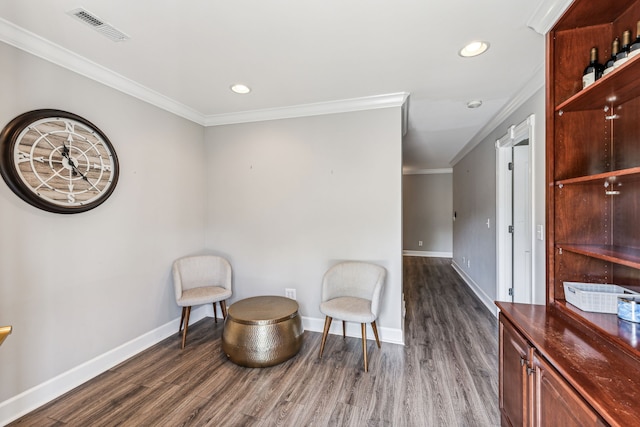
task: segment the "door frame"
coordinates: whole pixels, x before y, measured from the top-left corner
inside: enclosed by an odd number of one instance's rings
[[[535,245],[536,232],[534,223],[535,213],[534,197],[535,193],[533,174],[535,167],[535,139],[534,135],[535,115],[531,114],[524,121],[517,125],[512,125],[504,136],[496,140],[496,268],[497,282],[496,295],[498,301],[511,301],[511,297],[508,293],[512,278],[512,242],[508,227],[511,223],[511,178],[509,173],[508,164],[511,160],[511,148],[523,140],[528,139],[529,171],[529,185],[528,192],[530,199],[530,238],[531,246],[530,250],[531,258],[530,263],[531,267],[531,301],[534,301],[536,283],[535,270],[533,262],[536,258]]]

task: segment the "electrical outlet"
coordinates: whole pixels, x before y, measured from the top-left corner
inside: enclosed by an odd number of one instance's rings
[[[296,300],[296,289],[292,288],[285,288],[285,297],[295,300]]]
[[[422,247],[423,245],[423,241],[421,240],[419,241],[418,242],[418,246]]]

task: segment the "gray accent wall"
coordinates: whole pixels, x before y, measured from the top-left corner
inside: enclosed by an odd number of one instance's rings
[[[496,140],[506,134],[511,125],[518,125],[530,115],[535,114],[535,143],[533,179],[535,191],[533,223],[545,225],[545,90],[541,88],[476,146],[472,151],[453,166],[453,209],[456,216],[453,228],[453,263],[484,303],[495,311],[493,304],[497,294],[496,255],[496,153],[495,144]],[[533,261],[533,266],[537,280],[535,303],[543,304],[545,300],[544,282],[545,272],[545,241],[534,240],[537,257]],[[490,220],[490,228],[485,224]]]
[[[422,173],[420,174],[403,174],[403,250],[430,253],[451,253],[453,249],[453,173]],[[422,247],[418,244],[422,240]]]

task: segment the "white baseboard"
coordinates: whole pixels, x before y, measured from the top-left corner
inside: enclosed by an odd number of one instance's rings
[[[403,256],[414,256],[423,257],[446,258],[452,258],[453,256],[452,252],[448,252],[426,251],[419,251],[403,250]]]
[[[389,328],[378,326],[378,330],[380,341],[395,344],[404,345],[404,335],[401,329]],[[322,333],[324,329],[324,325],[325,319],[313,318],[303,316],[302,319],[304,330]],[[360,324],[349,322],[346,325],[346,335],[352,337],[361,338],[361,328]],[[342,335],[342,322],[339,320],[333,320],[329,333],[335,335]],[[373,340],[375,339],[371,325],[367,325],[367,339]]]
[[[4,426],[80,385],[170,336],[177,333],[180,319],[177,318],[155,329],[74,368],[0,403],[0,426]],[[213,308],[208,305],[195,308],[191,312],[189,324],[197,322],[205,317],[213,317]]]
[[[471,277],[466,274],[455,261],[452,261],[452,266],[454,269],[470,288],[481,301],[496,318],[498,317],[498,309],[493,300],[475,283]]]

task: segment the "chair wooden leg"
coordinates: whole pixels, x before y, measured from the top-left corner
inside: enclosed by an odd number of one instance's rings
[[[186,307],[182,307],[182,311],[180,323],[178,334],[179,336],[182,331],[183,324],[185,316],[186,311]]]
[[[227,315],[226,301],[224,300],[223,300],[219,302],[221,309],[223,317],[223,319],[226,319]]]
[[[214,319],[215,323],[217,323],[217,311],[216,304],[217,303],[213,302]]]
[[[343,337],[344,340],[346,337],[346,323],[343,319],[342,323]]]
[[[362,344],[363,350],[364,364],[364,368],[365,372],[368,372],[367,348],[366,341],[366,323],[362,323],[361,325],[362,335]]]
[[[375,321],[374,320],[371,324],[375,337],[378,348],[381,348],[381,346],[378,334],[377,326]]]
[[[191,306],[187,306],[189,307],[186,307],[186,312],[184,326],[183,332],[181,349],[184,349],[186,341],[186,339],[188,328]]]
[[[320,359],[322,356],[325,345],[328,332],[332,321],[332,317],[326,316],[324,328],[323,333],[320,350],[319,357]]]

